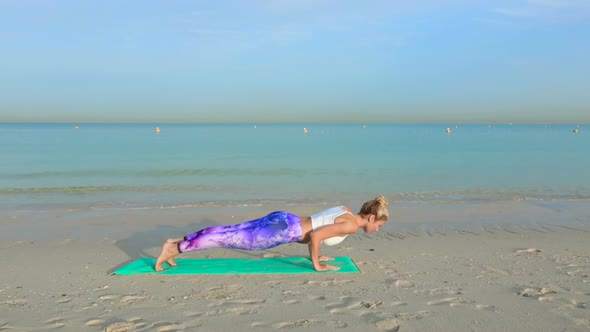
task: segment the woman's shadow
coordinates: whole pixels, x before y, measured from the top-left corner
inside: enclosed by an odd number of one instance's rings
[[[111,274],[122,267],[138,259],[146,257],[155,258],[153,255],[147,253],[146,250],[156,247],[160,247],[168,238],[179,238],[203,228],[211,226],[218,225],[214,220],[205,218],[200,221],[202,222],[195,223],[182,227],[176,227],[165,225],[160,225],[148,230],[137,232],[125,239],[115,242],[115,245],[126,254],[129,258],[125,261],[119,264],[108,271],[107,274]]]

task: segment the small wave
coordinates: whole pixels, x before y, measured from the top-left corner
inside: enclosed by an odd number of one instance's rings
[[[317,195],[313,197],[270,198],[260,199],[244,199],[236,200],[219,198],[215,200],[186,203],[169,203],[153,205],[144,205],[124,206],[109,204],[94,208],[101,209],[144,210],[179,209],[232,207],[241,208],[256,208],[270,206],[280,207],[299,206],[315,207],[320,208],[338,205],[344,203],[358,205],[370,198],[371,194],[364,195],[345,193],[338,195],[325,193],[325,195]],[[463,203],[474,204],[494,202],[545,201],[590,201],[590,195],[575,195],[565,194],[557,196],[533,196],[515,195],[514,193],[496,192],[491,195],[475,195],[471,192],[462,192],[463,195],[458,195],[456,191],[452,194],[440,192],[433,192],[429,193],[383,193],[390,201],[395,210],[395,204],[413,203],[436,204],[452,204]]]
[[[196,168],[192,169],[178,169],[156,170],[127,170],[123,169],[101,170],[81,170],[31,172],[27,173],[6,175],[7,178],[34,179],[58,178],[101,177],[120,177],[131,178],[144,177],[155,178],[178,177],[201,176],[242,176],[246,175],[267,176],[300,176],[314,174],[320,174],[321,170],[316,170],[288,168],[254,169],[238,168]]]
[[[31,188],[8,188],[0,189],[0,194],[46,194],[51,193],[74,194],[92,193],[111,192],[180,192],[185,191],[208,192],[220,192],[222,189],[206,186],[72,186],[70,187],[53,187]]]
[[[146,205],[142,205],[140,204],[134,205],[115,203],[104,203],[98,204],[90,208],[93,210],[123,210],[127,211],[156,210],[190,209],[197,208],[221,208],[225,207],[232,208],[257,208],[271,205],[276,206],[309,206],[326,205],[326,203],[322,203],[312,202],[304,200],[298,201],[282,199],[252,199],[250,200],[246,199],[244,200],[216,200],[177,204],[173,203],[168,204]],[[335,202],[332,204],[335,205],[339,203]]]
[[[448,191],[414,192],[392,193],[390,199],[400,202],[414,202],[418,201],[431,202],[458,202],[513,201],[538,200],[590,200],[590,190],[586,189],[549,190],[531,189],[517,189],[513,190],[470,190]]]
[[[485,201],[499,201],[546,200],[585,200],[590,199],[590,188],[568,188],[560,190],[554,189],[528,189],[493,190],[460,190],[438,191],[400,192],[385,192],[381,193],[393,201],[402,202],[464,201],[468,202]],[[241,192],[245,194],[245,190],[251,192],[250,196],[258,195],[257,193],[265,191],[265,188],[245,188],[201,185],[189,185],[185,186],[171,185],[107,185],[103,186],[74,186],[52,187],[6,188],[0,188],[0,195],[25,194],[74,194],[119,192],[142,193],[173,192],[234,193]],[[313,194],[294,193],[288,191],[275,193],[279,196],[292,198],[295,204],[323,202],[327,200],[333,201],[337,198],[342,199],[363,199],[374,194],[365,192],[317,192]],[[274,196],[268,199],[260,197],[251,197],[258,204],[264,204],[275,201]]]

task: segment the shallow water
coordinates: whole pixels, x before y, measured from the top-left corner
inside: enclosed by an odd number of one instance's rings
[[[256,206],[270,204],[330,204],[345,201],[358,202],[382,193],[395,202],[478,202],[532,200],[590,200],[590,138],[584,126],[566,125],[388,125],[215,125],[193,124],[163,125],[137,124],[81,124],[79,130],[72,124],[0,124],[0,209],[39,209],[61,207],[77,207],[95,209],[131,209],[180,208],[206,206]],[[580,133],[571,132],[576,127]]]

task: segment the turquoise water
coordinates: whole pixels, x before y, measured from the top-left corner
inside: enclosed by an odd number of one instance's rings
[[[161,133],[155,134],[156,124],[81,124],[78,130],[71,124],[0,124],[0,209],[38,209],[56,207],[123,208],[185,207],[207,205],[262,205],[267,203],[292,204],[314,204],[361,200],[382,194],[395,201],[417,202],[496,201],[533,199],[538,200],[590,200],[590,136],[585,126],[565,125],[433,125],[308,125],[213,125],[195,124],[159,125]],[[445,133],[448,126],[453,133]]]

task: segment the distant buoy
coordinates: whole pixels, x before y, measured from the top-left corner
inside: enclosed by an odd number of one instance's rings
[[[451,129],[449,128],[447,128],[446,131],[447,134],[451,133]]]
[[[366,128],[368,126],[364,125],[363,124],[363,128]]]
[[[255,125],[252,127],[255,129],[258,127]]]
[[[308,129],[307,128],[303,128],[303,131],[306,135],[308,133]]]
[[[80,128],[79,125],[75,125],[75,129],[79,129]]]
[[[575,129],[574,128],[573,133],[579,133],[579,129]]]
[[[160,132],[161,131],[159,127],[156,127],[155,131],[158,135]]]

